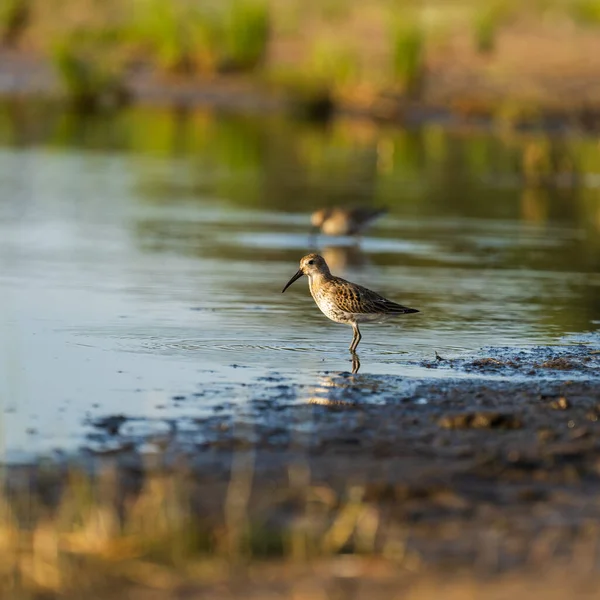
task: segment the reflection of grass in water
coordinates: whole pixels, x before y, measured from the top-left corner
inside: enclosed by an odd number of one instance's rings
[[[126,136],[124,125],[127,119],[127,113],[122,111],[116,111],[96,113],[91,114],[78,111],[59,112],[53,125],[51,136],[46,142],[52,146],[64,149],[71,149],[75,146],[90,149],[97,149],[104,152],[121,151],[129,147],[129,141]]]
[[[519,101],[505,100],[495,107],[493,116],[495,121],[499,128],[507,131],[524,124],[533,125],[539,124],[543,118],[543,114],[535,104],[527,101]]]
[[[128,130],[131,147],[134,151],[144,154],[148,154],[165,158],[173,158],[179,155],[194,151],[198,149],[195,144],[203,141],[203,137],[196,135],[196,127],[189,128],[191,119],[173,110],[138,110],[131,113]]]
[[[376,176],[376,157],[373,140],[363,140],[354,138],[343,125],[326,130],[306,128],[297,133],[297,141],[293,150],[294,154],[302,168],[303,175],[311,191],[311,195],[321,194],[326,196],[326,203],[335,204],[340,203],[345,204],[360,203],[372,195],[374,180]]]
[[[168,202],[177,197],[196,195],[200,189],[216,197],[234,201],[239,204],[252,205],[261,203],[261,191],[263,187],[268,135],[265,130],[265,121],[241,116],[218,120],[206,113],[186,112],[154,109],[132,111],[125,125],[131,149],[139,153],[165,158],[176,158],[187,159],[190,166],[189,172],[181,170],[182,176],[175,182],[157,174],[153,168],[140,170],[142,194],[156,202]],[[202,174],[203,181],[201,188],[197,183],[196,173]]]
[[[576,138],[550,147],[543,136],[529,133],[534,142],[525,143],[523,135],[511,128],[502,139],[485,134],[457,135],[435,126],[409,131],[360,126],[358,121],[335,121],[327,127],[315,127],[274,118],[217,116],[208,112],[189,112],[155,108],[131,109],[110,116],[98,115],[88,118],[53,110],[18,108],[0,104],[0,137],[5,141],[34,138],[38,144],[64,148],[92,148],[132,152],[134,156],[160,157],[159,168],[152,162],[134,161],[135,181],[142,201],[167,203],[196,198],[226,199],[234,207],[261,207],[267,209],[302,211],[322,203],[364,201],[444,214],[450,209],[467,215],[482,214],[492,218],[500,212],[500,207],[482,208],[481,195],[504,196],[506,210],[516,206],[493,180],[544,181],[554,186],[558,176],[568,176],[570,185],[579,186],[585,174],[600,172],[600,161],[594,140]],[[565,202],[561,211],[568,219],[581,224],[597,222],[596,204],[581,200],[581,189],[577,187],[577,201]],[[560,209],[558,203],[549,208],[550,217]]]
[[[427,141],[431,137],[425,132],[404,132],[396,133],[390,136],[390,141],[392,146],[393,166],[393,173],[395,176],[408,177],[417,177],[421,175],[426,168],[426,149]]]
[[[230,199],[248,206],[260,205],[263,190],[264,180],[266,137],[260,125],[251,119],[241,117],[227,122],[216,130],[212,146],[204,156],[205,163],[219,169],[224,175],[217,178],[214,184],[214,189],[219,197]]]

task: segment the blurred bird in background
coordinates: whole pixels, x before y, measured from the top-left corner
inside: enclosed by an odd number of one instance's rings
[[[387,212],[387,208],[355,207],[333,207],[331,208],[323,208],[314,212],[311,217],[311,223],[314,228],[319,230],[324,234],[330,236],[359,236],[365,232],[367,228],[371,226],[373,222]]]

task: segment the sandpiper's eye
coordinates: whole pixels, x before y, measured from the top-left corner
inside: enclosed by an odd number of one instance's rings
[[[308,261],[309,266],[310,265],[313,265],[314,264],[314,260],[312,260]]]

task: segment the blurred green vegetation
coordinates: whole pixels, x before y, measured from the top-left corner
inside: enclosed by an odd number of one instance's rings
[[[572,17],[577,22],[582,24],[596,26],[600,25],[600,0],[573,0],[569,5]]]
[[[69,101],[74,108],[80,110],[87,110],[124,104],[129,96],[122,79],[121,71],[122,67],[118,58],[111,55],[113,47],[112,43],[114,38],[110,31],[106,30],[100,34],[92,35],[79,32],[56,42],[52,54],[52,59],[63,84]],[[104,59],[98,62],[95,57],[102,52]]]
[[[415,0],[374,0],[367,5],[339,0],[289,0],[282,2],[263,0],[134,0],[124,3],[113,0],[4,0],[0,6],[0,36],[5,43],[16,44],[22,39],[25,47],[47,55],[55,64],[66,94],[80,104],[82,96],[112,96],[114,103],[121,97],[112,90],[127,88],[129,73],[143,65],[164,74],[188,77],[209,77],[232,72],[253,74],[258,81],[279,82],[302,102],[317,103],[317,113],[339,90],[344,90],[344,99],[367,105],[378,92],[392,90],[414,97],[419,95],[428,59],[437,49],[439,53],[450,36],[471,36],[478,52],[494,54],[498,34],[508,21],[550,14],[582,24],[600,24],[600,2],[596,0],[540,0],[534,3],[522,3],[517,0],[471,0],[461,3],[436,1],[425,4]]]
[[[4,0],[0,5],[0,43],[4,45],[11,46],[16,42],[23,32],[30,18],[30,14],[29,10],[30,4],[30,0]]]
[[[265,0],[228,0],[222,3],[165,2],[165,0],[135,0],[127,20],[122,24],[123,30],[122,40],[124,46],[132,45],[145,52],[158,67],[168,72],[191,75],[198,73],[211,73],[217,71],[246,71],[258,67],[264,58],[270,33],[269,13]]]
[[[393,80],[401,84],[402,88],[410,95],[417,94],[422,77],[425,64],[424,57],[426,42],[425,33],[421,24],[416,19],[405,22],[403,16],[396,18],[393,24],[391,33],[392,57],[392,74]]]
[[[511,8],[510,4],[505,0],[501,2],[485,2],[481,3],[481,7],[475,12],[472,25],[473,29],[475,44],[478,51],[483,54],[492,53],[495,49],[496,40],[498,32],[509,16]]]
[[[225,32],[224,61],[223,68],[238,70],[242,71],[254,69],[260,65],[265,57],[270,30],[270,18],[268,6],[265,0],[235,0],[225,12],[225,21],[226,25]]]
[[[124,25],[124,40],[137,44],[162,69],[169,72],[191,73],[197,68],[209,70],[213,68],[217,59],[215,49],[220,32],[219,28],[220,24],[214,11],[202,11],[196,5],[173,2],[169,3],[162,0],[136,0],[132,6],[130,21]]]

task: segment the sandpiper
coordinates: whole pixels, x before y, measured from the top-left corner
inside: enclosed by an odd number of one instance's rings
[[[310,292],[320,310],[330,319],[336,322],[352,325],[353,331],[353,337],[349,349],[353,356],[362,337],[358,325],[365,322],[381,322],[398,315],[419,312],[418,310],[399,305],[368,289],[356,284],[332,275],[325,260],[319,254],[310,254],[303,257],[300,261],[300,268],[284,287],[282,293],[294,282],[305,274],[308,278]]]
[[[379,217],[386,213],[387,209],[378,208],[362,207],[345,208],[341,207],[335,207],[331,208],[325,208],[315,211],[311,217],[311,223],[313,227],[320,229],[323,234],[331,236],[356,236],[360,235]]]

